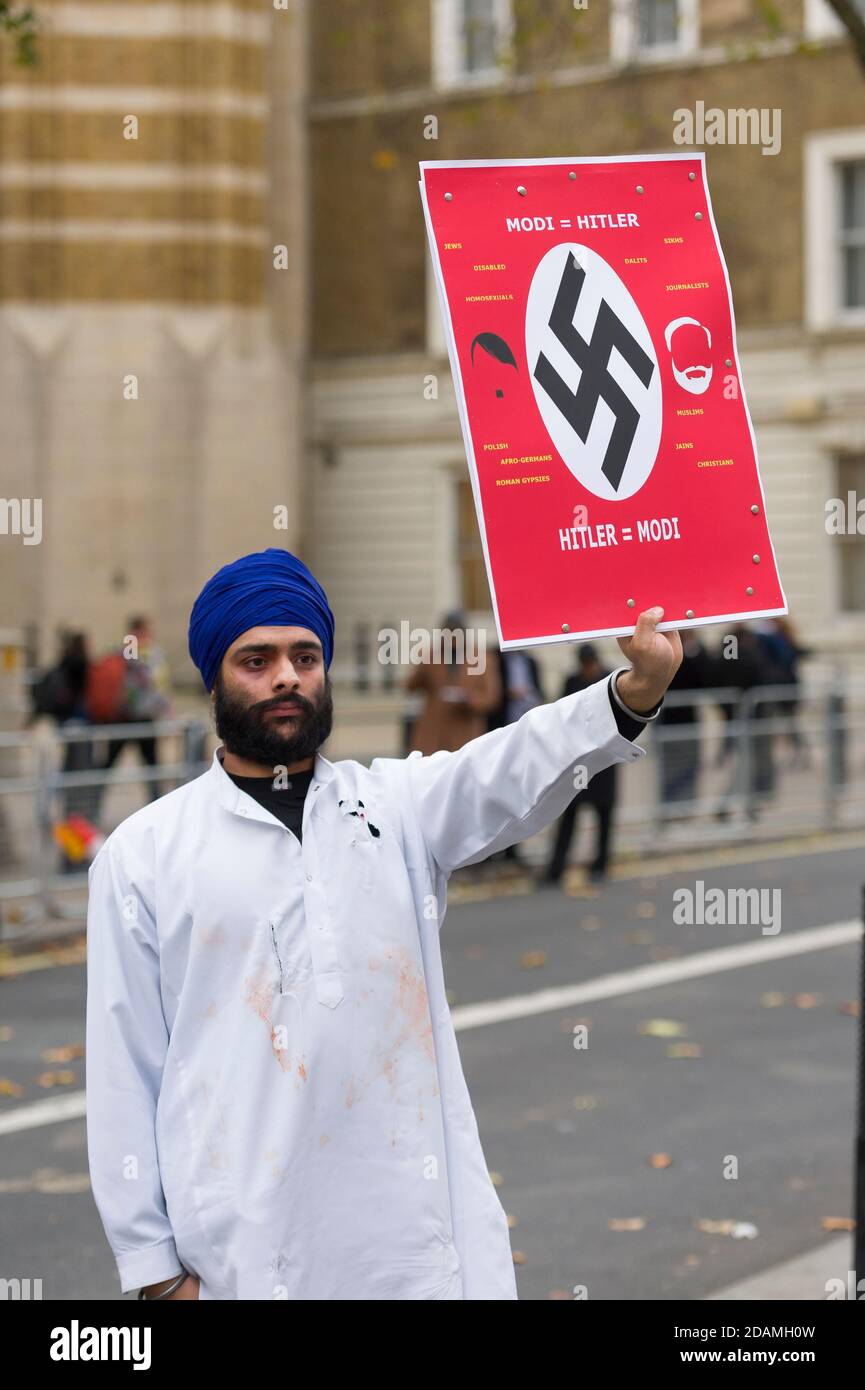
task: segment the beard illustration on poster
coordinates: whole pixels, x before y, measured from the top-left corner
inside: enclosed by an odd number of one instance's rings
[[[665,341],[671,356],[671,364],[674,378],[680,387],[693,394],[702,394],[708,389],[713,375],[713,369],[710,361],[711,331],[692,317],[679,317],[668,323],[664,331]]]

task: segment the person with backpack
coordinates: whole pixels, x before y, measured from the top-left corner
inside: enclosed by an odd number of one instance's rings
[[[162,651],[152,643],[152,626],[146,617],[134,617],[129,624],[129,633],[123,646],[107,654],[92,666],[87,691],[87,708],[93,724],[152,724],[169,716],[171,705],[167,692],[168,668]],[[142,733],[130,736],[121,735],[110,738],[102,768],[107,773],[114,766],[128,741],[137,745],[146,766],[153,768],[159,766],[156,734]],[[149,800],[157,800],[162,792],[156,779],[147,779]],[[104,783],[100,790],[100,802],[105,789]]]
[[[45,671],[32,687],[30,724],[42,715],[51,718],[59,729],[90,724],[86,698],[91,664],[86,633],[69,631],[62,633],[60,654],[56,663]],[[91,739],[64,740],[63,773],[90,771],[93,767],[93,744]],[[63,816],[79,815],[89,818],[95,814],[96,804],[95,788],[90,787],[68,787],[63,794]]]

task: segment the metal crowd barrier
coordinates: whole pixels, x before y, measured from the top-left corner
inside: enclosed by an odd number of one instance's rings
[[[865,685],[829,679],[806,690],[783,686],[667,692],[663,719],[652,724],[640,738],[650,756],[620,771],[613,852],[649,856],[659,848],[686,848],[810,833],[861,830],[865,827],[865,766],[861,754],[865,724]],[[152,723],[107,726],[73,725],[0,734],[0,940],[51,916],[81,919],[89,863],[69,864],[55,839],[55,828],[70,815],[80,815],[106,832],[142,804],[141,788],[162,793],[204,772],[210,764],[209,728],[198,718],[186,717]],[[355,756],[367,763],[377,750],[388,756],[402,756],[415,699],[397,689],[391,711],[378,701],[354,700],[341,735],[335,723],[333,758]],[[158,739],[161,760],[155,768],[143,764],[136,748],[134,766],[100,767],[112,738],[131,742],[140,737]],[[526,845],[526,859],[540,863],[547,852],[552,827]],[[683,709],[688,723],[674,722]]]
[[[70,861],[55,839],[55,830],[75,817],[99,831],[107,808],[110,827],[143,804],[135,789],[153,787],[160,795],[204,772],[211,762],[206,752],[208,729],[201,721],[190,717],[158,721],[104,725],[69,722],[49,732],[44,728],[0,733],[0,941],[11,934],[16,925],[29,925],[48,916],[81,917],[81,890],[86,890],[89,860]],[[138,739],[155,739],[162,759],[155,765],[101,766],[114,741],[135,745]]]

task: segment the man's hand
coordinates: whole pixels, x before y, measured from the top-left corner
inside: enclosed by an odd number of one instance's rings
[[[160,1301],[199,1300],[199,1280],[190,1273],[176,1291]],[[154,1298],[173,1283],[177,1276],[173,1278],[150,1286],[145,1286],[145,1300]]]
[[[633,637],[616,639],[623,653],[632,663],[632,670],[621,674],[617,681],[617,691],[623,702],[637,714],[648,714],[662,698],[683,658],[682,644],[678,631],[658,633],[657,624],[663,619],[664,611],[662,607],[653,607],[639,614]]]

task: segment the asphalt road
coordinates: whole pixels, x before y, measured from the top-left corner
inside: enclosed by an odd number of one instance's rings
[[[855,941],[635,990],[627,973],[651,962],[675,962],[721,948],[767,940],[782,951],[797,932],[857,918],[864,875],[862,849],[814,853],[792,846],[774,858],[614,881],[590,898],[554,892],[521,893],[450,907],[442,925],[446,977],[457,1023],[460,1050],[486,1157],[510,1217],[521,1299],[572,1298],[575,1286],[585,1286],[589,1300],[697,1299],[832,1239],[824,1220],[851,1217],[858,1021],[850,1009],[859,988],[860,946]],[[77,1118],[0,1135],[0,1276],[41,1278],[45,1300],[119,1298],[114,1266],[89,1189],[84,1120]],[[70,1096],[83,1090],[83,1057],[46,1061],[46,1050],[84,1043],[84,969],[81,963],[29,971],[0,980],[0,1078],[22,1088],[19,1095],[0,1094],[0,1118],[48,1097]],[[779,890],[780,931],[764,932],[759,925],[676,925],[673,893],[700,878],[707,888]],[[604,998],[462,1028],[463,1008],[616,974]],[[695,1229],[698,1220],[742,1223],[757,1234],[740,1238]],[[37,1077],[69,1070],[68,1083],[42,1088]],[[587,1023],[587,1047],[575,1050],[573,1029]]]

